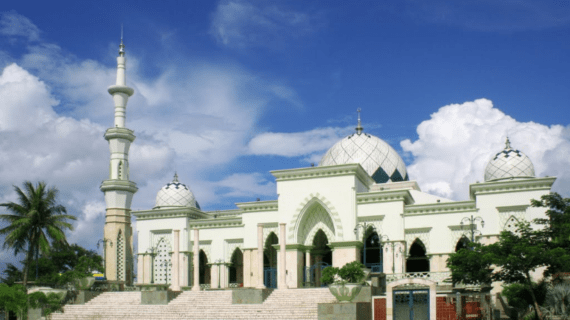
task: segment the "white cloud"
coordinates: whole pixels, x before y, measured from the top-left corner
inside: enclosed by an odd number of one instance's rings
[[[262,174],[258,173],[244,174],[246,173],[237,173],[231,175],[220,181],[215,183],[215,187],[223,189],[227,189],[227,191],[223,190],[220,193],[227,197],[252,197],[260,195],[263,196],[270,196],[274,197],[276,194],[276,187],[275,183],[264,178]]]
[[[256,136],[249,142],[248,147],[249,153],[256,155],[273,155],[289,157],[303,156],[305,155],[312,159],[312,154],[321,153],[331,147],[337,142],[352,131],[354,127],[337,128],[339,127],[328,127],[326,128],[319,128],[303,132],[283,133],[278,133],[270,132],[262,133]]]
[[[31,41],[35,41],[39,40],[40,30],[27,18],[13,11],[8,12],[0,13],[0,34],[11,36],[15,36],[24,37]]]
[[[471,102],[444,106],[431,115],[431,119],[422,122],[417,129],[419,137],[416,141],[405,140],[401,142],[403,150],[412,154],[414,158],[413,163],[407,167],[410,178],[418,181],[423,191],[432,192],[441,196],[456,199],[468,199],[468,185],[477,181],[483,181],[484,169],[491,157],[503,149],[505,140],[508,134],[513,148],[520,150],[529,156],[534,165],[537,176],[557,176],[556,190],[567,190],[570,185],[570,174],[567,169],[570,164],[570,139],[569,128],[558,125],[548,126],[532,122],[519,122],[493,106],[492,102],[486,99],[481,99]]]
[[[282,40],[289,37],[295,37],[314,32],[317,29],[322,25],[320,14],[312,14],[287,9],[280,7],[274,2],[235,0],[230,0],[226,1],[222,1],[218,6],[213,16],[210,32],[217,40],[220,43],[226,46],[240,48],[251,46],[271,46],[277,44]]]

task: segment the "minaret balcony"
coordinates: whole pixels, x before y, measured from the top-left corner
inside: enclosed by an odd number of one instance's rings
[[[113,127],[115,128],[110,128],[106,131],[104,136],[107,141],[111,140],[112,139],[124,139],[129,141],[132,142],[135,140],[136,136],[134,135],[134,131],[123,127]]]
[[[113,85],[108,88],[108,92],[112,95],[116,93],[121,93],[131,96],[134,94],[134,89],[127,86],[121,85]]]

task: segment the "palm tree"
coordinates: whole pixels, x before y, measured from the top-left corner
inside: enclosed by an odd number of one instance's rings
[[[73,230],[73,226],[67,220],[76,220],[76,217],[67,214],[65,207],[57,203],[56,199],[59,191],[54,187],[47,188],[46,182],[40,182],[35,186],[29,181],[25,181],[23,190],[16,186],[14,188],[18,196],[18,203],[10,202],[0,204],[8,210],[10,214],[0,214],[0,221],[8,222],[8,226],[0,230],[0,234],[6,236],[4,242],[3,247],[13,249],[16,255],[21,252],[26,252],[26,257],[24,261],[23,280],[24,288],[27,284],[29,267],[35,254],[36,259],[40,251],[43,253],[49,252],[50,242],[58,241],[66,244],[65,229]]]

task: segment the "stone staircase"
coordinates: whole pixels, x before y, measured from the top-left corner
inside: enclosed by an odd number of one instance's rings
[[[83,319],[87,320],[110,319],[227,319],[318,319],[317,308],[318,303],[327,303],[336,301],[327,288],[312,288],[306,289],[274,290],[262,304],[232,304],[232,294],[231,290],[215,291],[203,291],[197,292],[185,291],[167,305],[140,305],[141,299],[140,292],[109,292],[101,294],[84,305],[66,305],[63,313],[53,313],[51,319]]]

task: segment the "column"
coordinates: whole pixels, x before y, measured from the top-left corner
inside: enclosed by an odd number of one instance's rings
[[[137,255],[137,283],[140,284],[144,283],[145,276],[145,272],[144,257],[145,257],[144,253],[142,253]]]
[[[286,227],[286,223],[280,223],[280,234],[279,238],[280,246],[279,254],[278,277],[278,289],[287,289],[286,278]]]
[[[305,281],[304,286],[306,286],[310,285],[310,277],[311,257],[310,250],[307,250],[305,253],[305,268],[304,272],[305,276],[304,283]]]
[[[172,282],[171,287],[172,291],[180,291],[180,274],[179,276],[180,267],[179,246],[180,230],[173,230],[174,248],[172,258]]]
[[[321,285],[321,279],[320,281],[321,275],[321,269],[319,263],[323,262],[322,261],[323,256],[321,255],[316,255],[315,259],[315,263],[317,266],[314,271],[315,271],[315,285],[316,287],[320,287]]]
[[[195,228],[197,229],[194,229],[194,237],[193,242],[194,240],[193,251],[193,284],[192,291],[200,291],[199,276],[199,229]]]
[[[149,284],[150,282],[151,284],[151,273],[153,272],[151,262],[152,264],[151,258],[152,260],[152,255],[149,253],[145,253],[144,256],[144,268],[146,271],[144,275],[143,283]]]
[[[258,224],[257,232],[258,240],[258,281],[257,288],[262,289],[266,288],[264,284],[263,255],[263,224]]]

